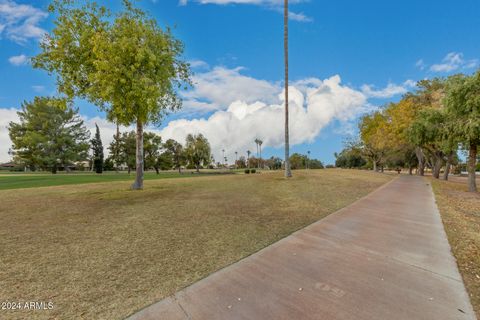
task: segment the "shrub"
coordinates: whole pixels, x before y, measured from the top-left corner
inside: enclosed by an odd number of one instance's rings
[[[256,169],[251,169],[251,171],[249,171],[253,174],[256,173]]]
[[[244,170],[245,174],[250,174],[250,169],[246,169]]]

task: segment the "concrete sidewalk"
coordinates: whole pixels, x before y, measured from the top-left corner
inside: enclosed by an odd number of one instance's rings
[[[413,176],[401,176],[353,204],[311,225],[243,260],[217,272],[170,297],[144,309],[129,319],[194,320],[262,319],[289,320],[304,319],[395,320],[430,319],[435,320],[476,319],[450,249],[428,180]]]

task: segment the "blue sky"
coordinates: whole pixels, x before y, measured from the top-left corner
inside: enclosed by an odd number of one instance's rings
[[[342,150],[342,141],[355,131],[356,121],[360,115],[388,102],[397,100],[420,79],[460,72],[470,73],[479,68],[480,2],[472,0],[454,2],[448,1],[360,1],[352,0],[328,1],[291,1],[290,38],[290,73],[293,96],[292,143],[291,152],[305,152],[311,149],[311,155],[327,163],[334,162],[333,152]],[[224,147],[231,161],[234,151],[244,154],[247,149],[255,150],[254,137],[264,140],[264,156],[282,155],[281,98],[283,71],[283,35],[282,0],[157,0],[144,0],[139,2],[139,6],[156,18],[160,25],[174,27],[174,34],[185,43],[185,59],[191,61],[194,68],[196,87],[184,94],[185,110],[165,119],[163,126],[155,129],[165,137],[172,137],[181,140],[187,132],[202,132],[208,136],[218,160]],[[51,95],[55,93],[55,80],[43,71],[31,69],[27,59],[39,52],[38,44],[42,33],[51,30],[54,17],[46,15],[47,1],[0,0],[0,161],[9,160],[6,152],[10,143],[5,128],[8,121],[15,120],[15,110],[23,100],[30,100],[36,95]],[[90,128],[95,121],[99,123],[106,141],[110,139],[113,129],[95,107],[79,100],[80,111]]]

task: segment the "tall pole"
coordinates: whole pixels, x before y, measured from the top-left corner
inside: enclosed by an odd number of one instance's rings
[[[289,114],[288,107],[289,103],[288,90],[288,86],[289,82],[288,77],[288,0],[284,0],[284,47],[285,69],[285,177],[292,177],[290,166],[289,153]]]
[[[262,151],[262,147],[263,141],[261,140],[259,140],[259,149],[260,161],[259,159],[260,163],[260,168],[263,169]]]
[[[237,161],[238,152],[236,151],[235,151],[235,169],[237,169],[237,163],[238,159]]]
[[[256,138],[254,141],[256,144],[256,151],[257,163],[257,167],[258,169],[258,165],[259,151],[259,139]]]

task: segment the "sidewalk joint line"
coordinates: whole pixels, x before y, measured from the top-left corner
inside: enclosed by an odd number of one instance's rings
[[[189,314],[178,300],[176,296],[176,295],[175,293],[172,297],[184,314],[186,316],[187,320],[192,320],[191,316]]]

